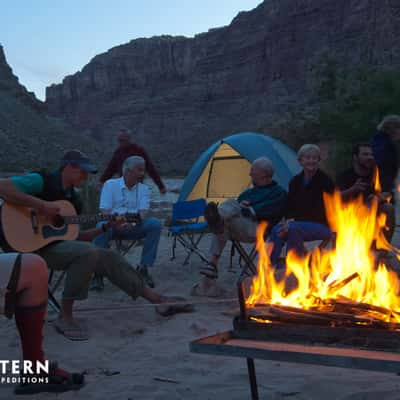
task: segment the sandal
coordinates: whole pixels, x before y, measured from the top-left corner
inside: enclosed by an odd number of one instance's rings
[[[71,373],[59,368],[56,362],[50,364],[50,369],[47,382],[41,383],[22,383],[15,387],[14,394],[19,395],[27,395],[45,392],[60,393],[72,390],[80,390],[84,385],[84,373]]]
[[[158,314],[165,317],[167,316],[171,316],[178,313],[189,313],[194,311],[194,307],[193,304],[187,303],[186,299],[181,297],[165,297],[165,299],[168,304],[161,304],[156,306],[155,309]]]
[[[67,338],[74,341],[83,341],[89,339],[89,335],[87,329],[75,321],[71,323],[66,322],[64,319],[58,318],[54,321],[54,327],[57,332],[63,335]]]

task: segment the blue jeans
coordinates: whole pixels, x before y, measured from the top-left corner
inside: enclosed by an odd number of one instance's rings
[[[270,237],[268,241],[274,244],[272,252],[270,257],[272,265],[276,266],[281,252],[286,241],[287,243],[287,251],[294,250],[298,256],[303,256],[306,254],[306,250],[304,246],[304,241],[324,240],[332,237],[332,231],[324,225],[319,223],[299,221],[292,221],[288,223],[289,227],[288,232],[282,237],[278,236],[278,232],[281,227],[279,224],[272,229]]]
[[[111,229],[101,234],[94,238],[93,243],[95,245],[102,248],[110,248],[110,241],[114,239],[127,240],[135,240],[144,239],[144,243],[142,251],[140,265],[150,267],[154,264],[156,258],[161,232],[161,222],[155,218],[144,218],[140,224],[134,226],[129,224],[127,227],[120,227]],[[100,226],[106,222],[101,222],[96,226]]]

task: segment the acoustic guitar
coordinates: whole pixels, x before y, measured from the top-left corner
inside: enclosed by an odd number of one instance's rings
[[[1,225],[3,233],[3,238],[10,249],[20,252],[33,252],[53,242],[63,240],[76,240],[79,234],[79,224],[88,223],[95,223],[101,221],[111,221],[122,220],[128,223],[136,224],[140,223],[140,214],[113,215],[109,214],[83,215],[77,215],[75,208],[69,201],[62,200],[52,202],[59,207],[60,211],[59,215],[52,217],[48,217],[38,214],[36,210],[30,208],[18,206],[5,202],[1,205]]]

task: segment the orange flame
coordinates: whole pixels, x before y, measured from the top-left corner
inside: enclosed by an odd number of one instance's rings
[[[378,194],[382,192],[381,186],[380,179],[379,171],[377,167],[374,168],[373,179],[374,189],[376,194]]]
[[[376,253],[372,248],[374,242],[377,249],[384,249],[395,252],[399,257],[400,251],[389,244],[383,234],[387,216],[378,213],[378,200],[374,199],[370,206],[365,205],[361,197],[351,202],[344,202],[338,191],[331,195],[324,194],[326,212],[330,227],[336,234],[336,244],[334,249],[321,252],[318,248],[304,258],[300,258],[293,252],[289,252],[286,258],[286,268],[283,279],[278,279],[269,259],[271,251],[270,244],[264,242],[265,222],[259,225],[257,233],[257,248],[259,256],[257,276],[253,278],[249,296],[246,302],[249,307],[258,304],[274,304],[285,305],[307,309],[320,307],[324,301],[330,299],[345,298],[392,310],[388,315],[381,315],[379,318],[388,322],[400,322],[400,298],[398,294],[400,286],[397,274],[387,268],[383,263],[378,261]],[[379,174],[377,174],[375,184],[379,188]],[[289,291],[288,286],[296,286]],[[349,276],[351,279],[342,284]]]

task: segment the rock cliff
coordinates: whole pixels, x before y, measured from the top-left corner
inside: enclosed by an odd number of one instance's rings
[[[94,137],[106,145],[111,142],[111,135],[120,127],[127,127],[134,132],[136,141],[145,146],[164,172],[185,171],[204,148],[219,138],[241,131],[258,131],[284,138],[295,114],[297,119],[314,112],[318,104],[318,84],[325,64],[329,61],[348,69],[364,66],[398,66],[400,62],[400,2],[391,0],[266,0],[252,11],[239,13],[228,26],[210,30],[193,38],[165,36],[132,40],[95,57],[79,72],[64,79],[62,83],[46,88],[46,102],[50,114],[65,119],[82,132]]]
[[[17,172],[21,171],[55,167],[59,165],[59,161],[66,149],[75,148],[81,148],[97,158],[101,152],[99,145],[92,138],[79,134],[62,120],[46,116],[46,104],[38,100],[33,93],[28,92],[25,87],[21,85],[8,64],[2,46],[0,46],[0,169],[2,173],[6,171]]]

